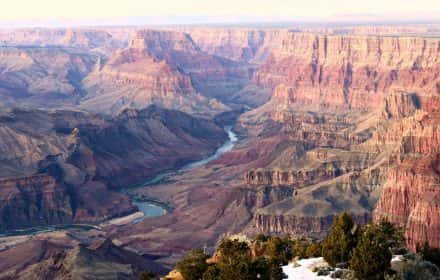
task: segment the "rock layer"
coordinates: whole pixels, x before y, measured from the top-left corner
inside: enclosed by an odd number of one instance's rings
[[[274,102],[278,104],[289,104],[321,108],[330,107],[369,110],[380,104],[386,95],[395,91],[406,92],[416,92],[422,95],[436,93],[436,84],[439,71],[439,62],[440,56],[438,51],[440,42],[436,39],[422,38],[354,36],[331,36],[289,32],[278,49],[273,51],[271,57],[253,76],[254,83],[266,87],[275,88],[274,95]]]
[[[387,179],[383,187],[382,194],[375,211],[375,220],[385,218],[405,228],[408,246],[414,250],[417,246],[427,242],[434,247],[440,247],[440,241],[438,233],[440,229],[439,224],[440,211],[439,206],[440,200],[440,172],[438,164],[440,152],[439,147],[440,142],[438,105],[440,105],[438,97],[426,97],[421,99],[421,108],[415,115],[401,119],[398,133],[393,130],[389,132],[400,136],[399,147],[393,168],[389,171]]]

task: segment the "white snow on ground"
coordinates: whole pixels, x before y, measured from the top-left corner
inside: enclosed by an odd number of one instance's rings
[[[396,262],[401,262],[405,260],[404,256],[402,255],[394,255],[392,258],[391,263]]]
[[[321,266],[325,264],[325,262],[322,257],[318,258],[302,259],[296,263],[298,266],[292,263],[282,267],[284,273],[288,276],[287,280],[323,280],[334,279],[329,276],[317,276],[311,269],[316,266]]]

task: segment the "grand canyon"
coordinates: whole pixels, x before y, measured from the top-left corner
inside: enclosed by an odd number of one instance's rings
[[[183,255],[194,247],[213,251],[218,241],[232,234],[313,237],[321,240],[327,234],[334,218],[346,210],[359,225],[385,219],[403,229],[407,247],[410,251],[425,243],[440,249],[440,24],[383,25],[370,26],[291,26],[279,28],[194,26],[149,27],[25,28],[0,30],[0,279],[136,279],[145,269],[165,276]]]

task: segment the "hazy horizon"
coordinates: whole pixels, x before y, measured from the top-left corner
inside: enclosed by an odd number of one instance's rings
[[[416,23],[440,22],[440,0],[422,0],[418,1],[400,0],[373,0],[369,1],[351,0],[310,0],[306,2],[295,0],[286,1],[280,0],[267,1],[257,0],[249,0],[235,1],[230,0],[216,1],[197,0],[187,1],[170,0],[158,1],[127,0],[120,2],[98,0],[92,1],[83,0],[69,1],[42,0],[38,1],[24,0],[16,0],[7,4],[5,9],[0,10],[0,28],[36,27],[100,26],[143,25],[174,25],[223,24],[278,23],[283,22],[304,23],[325,22],[329,23],[352,22],[367,23],[394,22],[399,23],[403,22]]]

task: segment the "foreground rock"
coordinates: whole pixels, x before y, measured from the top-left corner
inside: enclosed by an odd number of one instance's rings
[[[58,234],[58,236],[52,236],[50,241],[41,236],[20,244],[10,249],[0,252],[0,256],[3,261],[0,264],[0,279],[136,279],[142,272],[147,270],[155,273],[162,274],[165,272],[165,268],[150,259],[143,257],[114,245],[111,240],[95,238],[90,242],[85,243],[71,238],[71,237]]]

